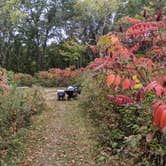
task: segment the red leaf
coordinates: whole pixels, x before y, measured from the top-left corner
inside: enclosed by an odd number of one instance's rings
[[[108,100],[111,100],[109,101],[113,102],[119,106],[123,106],[127,104],[132,104],[134,101],[129,97],[121,95],[119,95],[116,97],[113,96],[113,95],[109,95],[107,96]]]
[[[97,64],[93,63],[89,65],[88,68],[91,69],[92,69],[98,66]]]
[[[161,28],[165,27],[165,23],[163,22],[158,22],[158,26]]]
[[[113,74],[109,74],[107,77],[107,85],[110,86],[112,85],[115,79],[115,75]]]
[[[119,39],[117,37],[113,37],[111,38],[112,44],[119,44]]]
[[[9,91],[10,90],[8,86],[2,81],[1,80],[1,85],[2,89],[6,90],[4,91]]]
[[[159,100],[152,102],[152,106],[155,108],[159,106],[160,105],[164,104],[163,100]]]
[[[165,77],[160,77],[160,78],[154,81],[153,81],[145,87],[145,92],[149,92],[150,91],[155,90],[157,96],[162,96],[160,95],[166,94],[165,80],[163,78]]]
[[[136,19],[134,19],[129,17],[125,20],[128,22],[133,24],[137,24],[141,22],[140,20]]]
[[[129,97],[122,95],[118,95],[120,96],[117,96],[115,101],[117,105],[122,106],[128,104],[132,104],[134,101]]]
[[[160,85],[159,85],[155,87],[156,94],[157,96],[161,96],[164,91],[164,88]]]
[[[153,123],[155,127],[156,125],[156,127],[160,125],[160,123],[163,111],[164,110],[166,109],[166,104],[162,105],[161,105],[155,109],[154,108],[153,115]]]
[[[134,25],[127,30],[126,34],[128,35],[132,35],[136,37],[142,36],[143,34],[143,36],[148,33],[152,31],[155,31],[159,29],[159,28],[163,28],[165,26],[164,22],[160,22],[162,21],[158,22],[153,22],[139,23]]]
[[[10,95],[6,93],[2,96],[8,97]]]
[[[154,81],[152,82],[145,87],[145,91],[148,92],[152,90],[158,85],[157,81]]]
[[[125,79],[122,83],[122,90],[126,90],[127,89],[131,86],[131,83],[129,79]]]
[[[166,126],[166,110],[164,110],[161,117],[160,126],[161,132]]]
[[[135,59],[136,64],[137,63],[149,71],[151,71],[153,66],[152,60],[148,58],[138,58],[140,59]]]
[[[134,53],[138,50],[140,46],[139,43],[137,43],[129,50],[133,53]]]
[[[115,86],[115,90],[117,90],[121,80],[121,77],[120,76],[116,76],[114,83]]]
[[[144,98],[144,89],[142,88],[140,89],[139,89],[137,94],[136,95],[136,101],[139,101]]]
[[[147,70],[149,71],[153,70],[152,69],[153,64],[151,60],[149,59],[147,62]]]

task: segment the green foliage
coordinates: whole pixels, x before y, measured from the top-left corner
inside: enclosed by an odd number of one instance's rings
[[[87,65],[88,61],[86,58],[86,50],[87,50],[86,46],[80,43],[75,39],[68,39],[61,42],[57,45],[54,45],[50,47],[50,52],[49,50],[50,58],[49,56],[48,61],[51,60],[50,63],[54,63],[56,66],[53,67],[64,68],[69,67],[73,65],[77,67],[77,68],[82,67]],[[50,68],[51,67],[48,63],[48,67]]]
[[[0,95],[0,130],[1,134],[0,139],[0,162],[2,161],[4,156],[3,151],[11,148],[16,147],[13,149],[17,149],[17,144],[19,144],[19,142],[17,142],[17,133],[18,133],[20,129],[28,127],[31,123],[31,120],[32,116],[40,112],[45,109],[45,105],[44,105],[42,96],[41,95],[38,90],[34,90],[17,88],[13,88],[8,95],[9,96]]]
[[[31,86],[35,83],[35,79],[31,78],[32,79],[25,78],[23,78],[15,82],[18,84],[16,85],[20,87],[24,86],[33,87]]]
[[[119,5],[124,1],[120,0],[111,0],[113,1],[105,0],[104,1],[98,0],[95,1],[91,0],[87,0],[81,1],[79,0],[75,6],[76,6],[77,11],[79,11],[79,12],[76,18],[77,18],[78,21],[80,21],[81,27],[80,29],[83,35],[86,37],[83,40],[92,44],[92,43],[96,42],[95,39],[95,35],[99,35],[106,34],[112,26],[113,22],[111,25],[111,20],[113,20],[113,16],[112,14],[116,12],[119,7]],[[97,34],[94,35],[94,32],[95,33]],[[89,38],[85,39],[87,37]]]
[[[0,24],[2,27],[0,42],[1,58],[1,65],[9,70],[13,70],[17,72],[21,72],[33,74],[38,71],[43,69],[47,69],[53,67],[59,67],[51,62],[54,57],[56,60],[56,56],[52,57],[52,56],[48,57],[50,48],[50,40],[51,44],[56,42],[57,43],[64,39],[64,35],[61,33],[61,29],[65,33],[66,22],[70,21],[70,17],[72,12],[73,4],[76,0],[57,2],[59,1],[44,1],[46,0],[35,1],[29,0],[31,1],[10,0],[2,1],[0,8],[1,9],[0,16]],[[62,62],[62,66],[67,67],[67,65]],[[55,56],[56,52],[53,53]],[[48,60],[50,62],[48,65]]]
[[[2,8],[1,14],[9,13],[8,14],[10,20],[13,24],[17,24],[19,21],[19,20],[23,19],[21,20],[25,19],[26,15],[25,14],[21,9],[20,11],[21,4],[21,0],[6,0],[5,2],[2,0],[1,0],[3,5]]]
[[[57,80],[55,79],[43,79],[37,78],[35,82],[35,85],[45,87],[55,87],[56,86],[57,88]]]

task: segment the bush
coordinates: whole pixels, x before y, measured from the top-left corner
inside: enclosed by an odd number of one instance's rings
[[[39,86],[46,87],[56,87],[57,85],[57,80],[51,79],[39,79],[39,78],[35,80],[34,84]]]
[[[101,148],[105,150],[106,156],[110,156],[106,159],[112,164],[118,163],[120,164],[125,163],[140,164],[147,163],[152,164],[158,162],[160,165],[165,159],[164,153],[166,152],[164,136],[159,132],[155,132],[152,122],[152,117],[150,109],[151,107],[151,103],[155,98],[155,94],[153,93],[148,94],[142,102],[138,104],[132,104],[124,106],[119,106],[115,103],[107,99],[108,93],[113,94],[112,90],[108,88],[105,84],[105,73],[100,73],[97,77],[93,78],[92,73],[88,73],[84,74],[83,90],[83,96],[80,104],[82,108],[93,120],[95,125],[99,126],[99,130],[98,137],[101,144]],[[154,157],[152,160],[152,155]],[[158,156],[158,160],[156,159]]]
[[[64,70],[53,68],[47,71],[42,71],[36,74],[36,80],[35,84],[40,85],[46,87],[64,87],[75,84],[79,84],[80,82],[78,78],[79,78],[82,73],[82,72],[81,68],[80,70],[72,70],[69,68],[68,68]]]
[[[10,90],[9,94],[6,95],[0,94],[0,134],[1,132],[0,141],[0,150],[6,149],[10,147],[12,141],[19,130],[20,129],[29,126],[31,123],[31,117],[36,114],[44,110],[45,106],[43,100],[44,100],[41,95],[39,91],[32,89],[34,90],[17,88]]]
[[[30,74],[25,74],[21,73],[15,74],[14,81],[17,85],[18,86],[26,86],[30,87],[34,84],[39,86],[48,87],[65,87],[70,85],[79,84],[81,84],[80,83],[79,79],[83,71],[83,69],[76,70],[74,69],[67,68],[63,70],[61,69],[53,68],[47,71],[41,71],[35,74],[33,78]],[[11,73],[8,72],[8,73],[11,77]]]
[[[165,64],[165,52],[163,51],[165,48],[165,24],[163,18],[154,20],[155,17],[151,17],[147,18],[141,18],[140,20],[132,18],[127,18],[125,21],[133,25],[124,31],[123,27],[120,32],[111,32],[98,38],[98,42],[96,46],[89,46],[94,54],[98,54],[99,58],[96,58],[87,68],[90,72],[84,78],[86,86],[85,87],[87,94],[83,101],[84,108],[94,120],[100,126],[101,130],[100,136],[103,144],[107,146],[110,152],[110,165],[121,165],[125,164],[132,165],[164,165],[166,162],[166,150],[165,146],[166,142],[166,87]]]
[[[35,82],[34,78],[30,75],[29,74],[17,73],[19,74],[15,74],[15,81],[18,87],[19,86],[26,86],[31,87],[34,82]]]

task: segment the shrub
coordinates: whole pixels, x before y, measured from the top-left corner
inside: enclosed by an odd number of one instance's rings
[[[28,74],[18,73],[19,74],[15,74],[15,81],[18,87],[19,86],[26,86],[31,87],[34,82],[34,80],[32,76]]]
[[[69,68],[68,68],[64,70],[59,69],[55,68],[53,68],[47,71],[42,71],[36,74],[36,84],[47,87],[55,87],[55,86],[59,87],[63,87],[75,84],[79,84],[79,79],[78,79],[82,72],[81,68],[80,70],[73,70]]]
[[[11,145],[12,141],[17,134],[18,130],[22,128],[29,126],[31,123],[31,117],[45,109],[44,100],[42,96],[38,90],[15,88],[14,88],[9,91],[8,95],[6,95],[0,94],[0,134],[1,132],[0,141],[0,151],[9,148]]]
[[[105,74],[101,74],[95,79],[91,77],[89,73],[84,75],[84,79],[83,88],[84,86],[83,95],[80,104],[82,108],[93,120],[95,125],[99,126],[99,131],[98,136],[100,140],[101,145],[105,148],[107,155],[112,159],[111,163],[112,165],[115,158],[115,163],[117,163],[116,156],[118,156],[121,161],[120,165],[126,161],[127,163],[138,164],[144,163],[145,159],[149,163],[160,162],[164,161],[164,155],[166,151],[165,146],[165,141],[163,135],[156,131],[154,129],[152,121],[151,108],[151,103],[155,98],[155,94],[153,93],[146,95],[145,100],[138,104],[135,103],[123,106],[118,106],[115,102],[107,100],[107,93],[113,93],[105,85]],[[156,161],[155,157],[158,157],[160,161]],[[154,156],[154,159],[150,159]],[[109,160],[109,158],[106,159]]]
[[[113,165],[117,158],[120,165],[127,162],[129,165],[133,165],[147,163],[150,165],[164,165],[166,157],[165,139],[166,135],[165,131],[166,127],[166,106],[165,97],[166,93],[165,84],[165,54],[162,49],[165,49],[164,43],[163,32],[159,30],[165,26],[164,22],[160,21],[158,22],[150,20],[136,20],[131,18],[126,20],[134,25],[132,26],[123,33],[119,32],[112,32],[106,35],[100,37],[97,46],[90,46],[93,52],[103,56],[97,58],[86,68],[89,72],[84,77],[85,82],[84,85],[86,92],[82,102],[85,111],[87,111],[101,129],[100,137],[103,144],[107,146],[110,152],[111,164]]]

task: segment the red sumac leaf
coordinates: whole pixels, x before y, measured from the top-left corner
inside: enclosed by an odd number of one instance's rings
[[[133,24],[137,24],[141,22],[140,20],[136,19],[134,19],[129,17],[125,20],[128,22]]]
[[[88,68],[91,69],[92,69],[98,66],[97,64],[93,63],[89,65]]]
[[[122,83],[122,90],[124,90],[128,89],[131,85],[131,81],[129,79],[125,79]]]
[[[129,97],[123,95],[119,95],[117,96],[115,101],[117,105],[122,106],[128,104],[132,104],[134,101]]]
[[[144,98],[144,89],[142,88],[140,89],[139,89],[136,95],[136,101],[139,101]]]
[[[153,102],[152,103],[153,108],[155,108],[165,103],[164,102],[163,100],[158,100]]]
[[[161,96],[164,91],[164,88],[160,85],[159,85],[155,87],[156,94],[157,96]]]
[[[115,79],[115,75],[113,74],[109,74],[107,77],[107,85],[110,86],[112,85]]]
[[[154,81],[152,82],[145,87],[145,91],[148,92],[152,90],[158,85],[157,81]]]
[[[115,90],[117,90],[119,85],[121,81],[121,77],[120,76],[116,76],[114,83],[115,87]]]
[[[160,126],[161,132],[166,126],[166,110],[164,110],[161,117]]]
[[[163,111],[164,110],[166,109],[166,104],[162,105],[161,105],[155,109],[154,108],[153,115],[153,123],[155,127],[156,125],[156,127],[160,125],[160,123]]]

